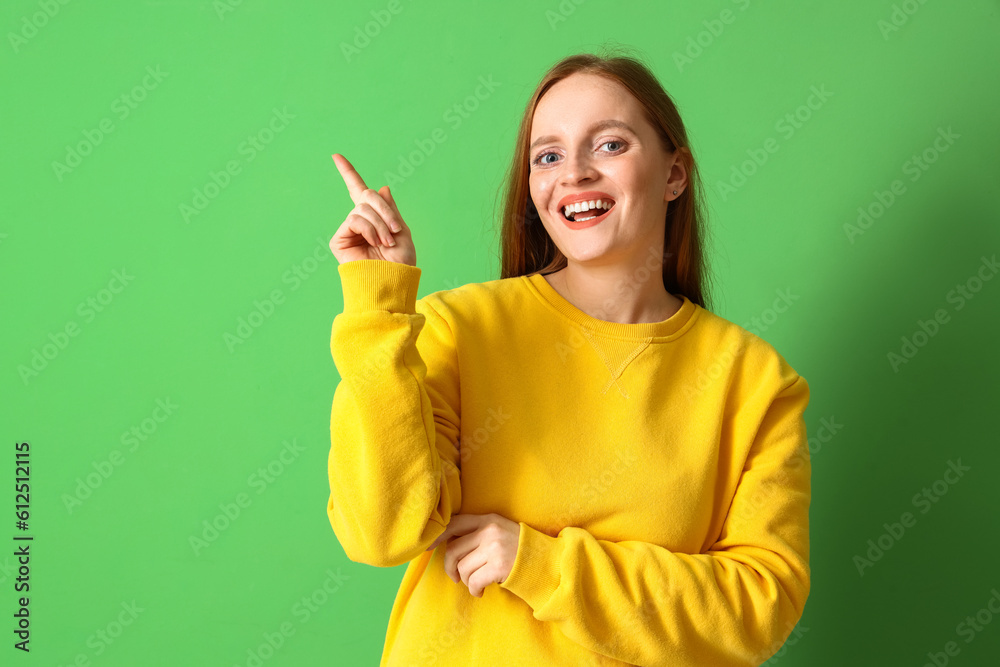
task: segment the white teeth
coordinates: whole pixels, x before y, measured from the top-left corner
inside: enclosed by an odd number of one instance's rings
[[[575,203],[565,207],[564,212],[568,218],[571,213],[576,213],[585,212],[592,209],[599,208],[607,210],[613,207],[613,202],[600,199],[596,200],[593,200]]]

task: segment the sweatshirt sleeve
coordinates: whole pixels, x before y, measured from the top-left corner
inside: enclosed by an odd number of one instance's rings
[[[456,342],[448,323],[427,299],[415,300],[421,269],[406,264],[371,259],[346,262],[338,266],[344,297],[343,312],[332,321],[331,352],[341,379],[334,393],[330,426],[331,446],[328,462],[330,494],[327,510],[333,530],[350,560],[380,567],[398,566],[421,554],[444,530],[461,505],[458,444],[460,415]]]
[[[706,553],[680,553],[643,541],[605,541],[578,527],[564,527],[555,538],[521,522],[519,547],[509,576],[500,586],[516,594],[530,606],[536,619],[554,623],[569,639],[600,654],[638,665],[741,667],[761,665],[779,649],[801,617],[810,588],[808,511],[811,497],[811,472],[803,414],[809,399],[807,380],[797,375],[770,402],[756,432],[719,538]]]

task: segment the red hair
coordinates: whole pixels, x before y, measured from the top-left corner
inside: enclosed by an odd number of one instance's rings
[[[665,219],[663,269],[663,285],[670,294],[682,294],[694,303],[708,309],[706,287],[707,273],[703,251],[704,204],[701,181],[685,129],[675,104],[649,69],[638,59],[625,55],[602,56],[587,53],[569,56],[559,61],[544,75],[525,108],[518,132],[513,157],[502,188],[503,206],[501,229],[501,278],[556,271],[566,266],[567,261],[547,233],[530,198],[529,180],[529,155],[530,127],[538,101],[552,85],[574,73],[595,74],[617,82],[629,90],[644,109],[646,118],[657,132],[666,151],[672,153],[679,148],[687,148],[680,155],[687,168],[688,184],[679,197],[669,203]]]

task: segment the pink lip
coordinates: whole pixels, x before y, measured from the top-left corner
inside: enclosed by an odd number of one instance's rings
[[[600,223],[614,210],[617,202],[613,197],[606,193],[598,191],[587,191],[583,192],[564,196],[559,203],[557,214],[564,224],[571,229],[576,230],[587,228]],[[563,213],[564,208],[569,205],[584,201],[599,200],[612,201],[612,207],[606,210],[600,215],[594,218],[580,222],[567,220]]]

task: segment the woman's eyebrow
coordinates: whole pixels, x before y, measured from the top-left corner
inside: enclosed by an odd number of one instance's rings
[[[594,132],[612,127],[623,129],[634,135],[636,134],[629,125],[622,121],[614,119],[605,119],[594,123],[589,129],[590,132]],[[559,139],[554,135],[546,135],[536,139],[529,147],[529,152],[540,144],[547,143]]]

